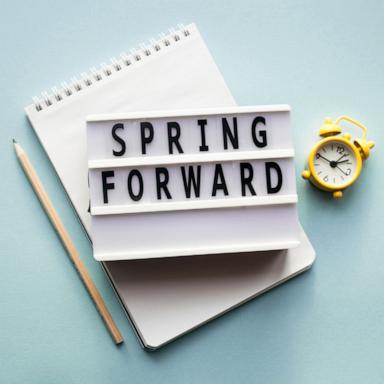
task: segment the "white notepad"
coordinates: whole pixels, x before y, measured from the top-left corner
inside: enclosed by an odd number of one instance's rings
[[[25,109],[30,121],[59,176],[70,199],[89,235],[90,223],[87,177],[86,133],[85,119],[88,114],[150,110],[219,107],[234,106],[235,102],[196,27],[192,24],[178,29],[138,50],[121,56],[118,60],[113,59],[109,65],[82,75],[78,80],[37,98]],[[135,263],[119,268],[119,264],[108,263],[104,265],[137,332],[144,346],[156,348],[254,296],[308,268],[314,260],[314,253],[306,237],[302,233],[301,245],[287,254],[278,251],[273,259],[279,259],[279,268],[271,261],[263,271],[263,276],[257,283],[242,279],[240,272],[235,275],[238,280],[237,294],[233,296],[234,276],[229,277],[231,282],[226,290],[226,274],[217,275],[218,286],[222,295],[216,298],[212,283],[200,285],[210,290],[211,295],[200,288],[196,289],[199,276],[191,274],[189,279],[178,279],[178,286],[168,284],[173,282],[166,267],[162,268],[156,263]],[[158,306],[159,300],[148,287],[146,279],[140,279],[143,269],[150,276],[156,274],[158,293],[164,292],[166,304],[164,311]],[[212,298],[212,306],[206,299],[197,317],[188,302],[197,303],[203,297]],[[258,276],[259,267],[250,265]],[[162,321],[165,317],[168,321],[165,329]],[[219,265],[221,255],[214,257]],[[170,287],[175,294],[169,296]],[[130,271],[126,275],[121,273],[125,270]],[[193,285],[190,279],[197,279]],[[185,306],[180,306],[180,302],[185,302]],[[225,255],[225,260],[232,256]],[[177,274],[178,269],[171,269]]]

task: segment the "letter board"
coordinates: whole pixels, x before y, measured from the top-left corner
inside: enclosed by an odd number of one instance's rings
[[[87,128],[90,206],[94,255],[97,260],[118,260],[280,249],[293,247],[299,244],[294,156],[290,124],[290,110],[288,106],[276,106],[240,107],[191,111],[134,113],[90,116],[87,120]]]

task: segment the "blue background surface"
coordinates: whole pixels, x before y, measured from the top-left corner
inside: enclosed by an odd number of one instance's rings
[[[384,259],[383,156],[384,126],[384,3],[380,1],[194,1],[34,1],[2,0],[0,16],[1,55],[0,66],[0,162],[1,166],[0,201],[0,383],[213,383],[376,383],[384,381]],[[378,143],[359,180],[338,203],[298,178],[300,218],[319,256],[312,270],[156,352],[149,353],[141,349],[100,266],[92,259],[91,248],[42,149],[23,112],[32,96],[181,22],[196,22],[239,105],[288,103],[292,106],[297,172],[302,170],[309,148],[317,141],[317,131],[324,117],[348,114],[368,125],[370,138]],[[16,160],[11,142],[14,136],[27,150],[85,262],[102,293],[125,338],[122,347],[115,347]]]

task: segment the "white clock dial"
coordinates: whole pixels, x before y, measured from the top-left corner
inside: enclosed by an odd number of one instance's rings
[[[319,179],[326,183],[337,187],[349,183],[354,177],[357,170],[357,160],[354,152],[349,146],[337,141],[330,141],[319,147],[314,156],[313,162],[315,171]]]

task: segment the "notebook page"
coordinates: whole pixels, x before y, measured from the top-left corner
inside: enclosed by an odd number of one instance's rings
[[[86,86],[87,77],[82,82],[81,92],[72,85],[60,92],[61,101],[46,95],[26,108],[27,115],[61,180],[88,233],[90,228],[90,217],[88,213],[88,199],[85,116],[89,114],[143,110],[234,106],[235,102],[200,35],[194,24],[150,44],[152,54],[137,61],[130,55],[120,61],[122,69],[108,76],[103,70],[96,73],[103,79],[96,81],[94,72],[90,77],[93,86]],[[183,265],[176,259],[130,261],[102,263],[110,277],[129,318],[141,341],[147,348],[156,348],[197,327],[310,267],[316,255],[304,233],[301,245],[284,255],[282,251],[270,251],[265,259],[266,267],[260,268],[261,261],[254,260],[254,267],[247,263],[243,273],[229,274],[227,264],[234,265],[238,255],[223,255],[227,263],[219,259],[220,255],[210,258],[183,258]],[[193,272],[189,279],[185,279],[185,269]],[[67,159],[67,151],[71,151],[71,163]],[[222,264],[223,274],[216,267]],[[159,51],[154,48],[157,44],[161,47]],[[125,60],[130,60],[132,64],[126,65]],[[160,269],[160,262],[167,261]],[[148,279],[157,284],[148,284]],[[181,39],[174,41],[177,34]],[[73,93],[66,97],[66,91]],[[171,44],[164,43],[168,38]],[[192,269],[190,262],[196,264]]]

